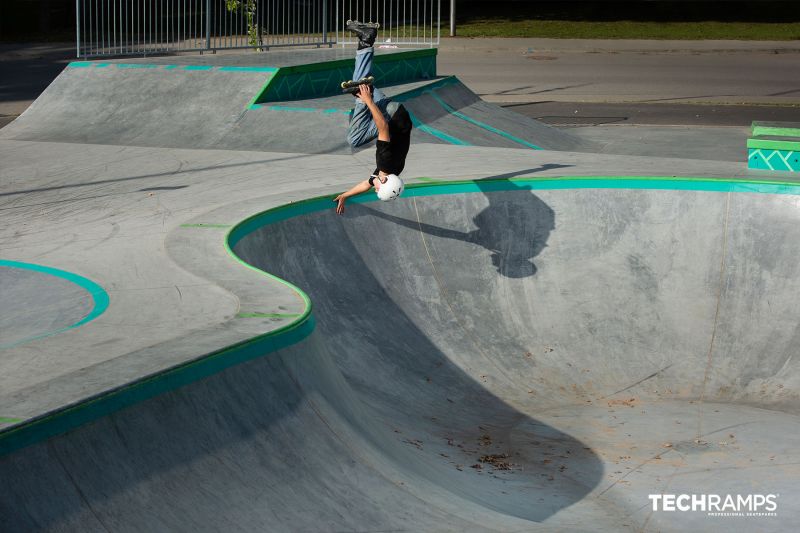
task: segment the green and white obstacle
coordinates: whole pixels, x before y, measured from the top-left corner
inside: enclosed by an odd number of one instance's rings
[[[762,170],[800,172],[800,123],[778,122],[752,122],[752,137],[747,141],[748,155],[748,168]]]

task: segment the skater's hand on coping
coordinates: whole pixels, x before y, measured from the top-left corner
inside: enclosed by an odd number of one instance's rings
[[[336,213],[340,215],[343,214],[344,210],[345,198],[343,194],[339,195],[333,199],[334,202],[338,202],[336,208]]]

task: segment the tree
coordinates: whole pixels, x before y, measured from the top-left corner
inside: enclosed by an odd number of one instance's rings
[[[257,0],[226,0],[226,7],[229,12],[235,12],[243,8],[247,22],[248,44],[254,47],[258,47],[260,45],[259,30],[256,20]]]

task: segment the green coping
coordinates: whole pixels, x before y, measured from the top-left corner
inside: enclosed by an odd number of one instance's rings
[[[800,138],[794,139],[790,137],[784,137],[771,136],[767,137],[750,138],[747,142],[747,148],[756,149],[764,149],[788,151],[800,151]]]
[[[87,68],[91,67],[100,68],[111,66],[115,66],[121,69],[147,69],[170,70],[180,70],[202,72],[214,71],[227,72],[244,72],[273,73],[277,71],[278,67],[258,66],[226,66],[218,67],[211,65],[185,65],[167,64],[169,65],[157,64],[123,63],[102,63],[87,61],[77,61],[68,63],[69,68]]]
[[[766,122],[756,121],[752,123],[752,134],[754,137],[761,136],[777,136],[796,137],[800,138],[800,123],[794,122]]]
[[[298,320],[274,332],[257,337],[171,369],[151,377],[134,382],[119,389],[105,393],[73,406],[22,423],[0,432],[0,456],[4,455],[64,433],[130,406],[212,375],[237,364],[258,358],[296,343],[310,335],[314,328],[314,317],[307,313],[302,320]]]
[[[242,362],[261,357],[301,341],[313,332],[314,324],[311,301],[303,291],[290,283],[244,262],[232,251],[236,244],[249,234],[267,225],[310,213],[334,209],[333,194],[284,205],[254,215],[235,225],[228,234],[224,244],[228,253],[240,264],[294,290],[303,301],[305,309],[293,322],[277,330],[242,342],[109,392],[97,396],[81,403],[19,424],[0,432],[0,456],[66,432],[135,404],[219,372]],[[727,193],[752,193],[800,195],[800,185],[792,182],[773,180],[741,180],[687,177],[579,177],[523,178],[433,182],[429,177],[424,182],[407,185],[403,198],[423,196],[511,191],[586,189],[642,189],[708,191]],[[350,199],[354,203],[364,203],[377,201],[375,194],[365,193]],[[240,316],[259,316],[258,312],[243,312]]]

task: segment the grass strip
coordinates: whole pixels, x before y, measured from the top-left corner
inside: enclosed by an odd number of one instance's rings
[[[770,23],[705,21],[699,22],[669,22],[624,20],[616,21],[526,20],[480,19],[457,25],[457,37],[555,38],[562,39],[638,39],[661,40],[751,40],[790,41],[800,39],[800,22]]]

